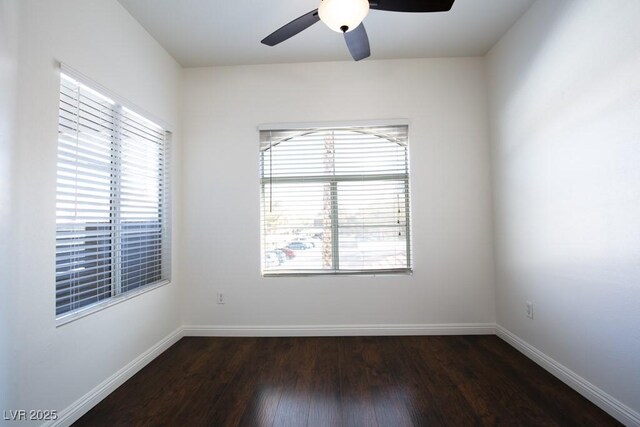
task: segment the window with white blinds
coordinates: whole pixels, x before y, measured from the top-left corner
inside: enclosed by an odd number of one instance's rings
[[[169,231],[168,134],[163,128],[63,72],[61,76],[57,169],[56,244],[56,316],[61,317],[169,279],[170,253]]]
[[[260,130],[260,143],[262,271],[264,276],[277,275],[410,273],[411,267],[408,129],[406,125],[282,130]]]

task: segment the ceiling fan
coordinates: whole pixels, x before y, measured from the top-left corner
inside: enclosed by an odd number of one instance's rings
[[[369,9],[397,12],[441,12],[450,10],[455,0],[322,0],[318,8],[288,23],[260,41],[267,46],[274,46],[284,41],[306,29],[320,20],[334,31],[343,33],[348,48],[354,60],[358,61],[370,56],[370,48],[367,33],[362,22],[368,13]]]

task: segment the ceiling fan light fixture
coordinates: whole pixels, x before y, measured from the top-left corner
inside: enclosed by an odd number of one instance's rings
[[[364,19],[368,13],[369,9],[369,0],[322,0],[318,10],[319,17],[328,27],[337,32],[344,33],[355,29]]]

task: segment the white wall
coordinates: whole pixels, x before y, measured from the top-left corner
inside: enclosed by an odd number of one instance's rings
[[[640,408],[640,27],[640,2],[633,0],[606,2],[595,0],[538,0],[488,55],[491,102],[490,106],[494,172],[497,275],[497,320],[499,324],[637,412]],[[528,320],[525,315],[525,299],[534,302],[535,320]]]
[[[21,356],[9,368],[15,375],[18,386],[9,397],[10,406],[1,409],[64,409],[180,327],[177,283],[157,289],[61,327],[55,327],[55,192],[59,71],[55,61],[62,61],[175,127],[178,121],[179,94],[181,69],[116,1],[96,0],[4,0],[3,7],[20,9],[16,16],[19,34],[18,90],[20,94],[16,112],[16,151],[12,161],[14,167],[11,179],[14,233],[10,242],[14,250],[15,275],[7,285],[14,297],[15,316],[9,321],[16,332],[10,346]]]
[[[16,407],[16,379],[12,368],[16,359],[14,346],[15,334],[12,300],[16,292],[7,285],[12,281],[15,270],[13,266],[15,258],[11,247],[15,216],[11,210],[13,200],[12,177],[14,173],[13,162],[15,150],[15,127],[18,56],[18,26],[19,16],[18,3],[12,2],[0,1],[0,408]]]
[[[182,269],[181,283],[185,284],[183,316],[184,324],[208,327],[243,326],[248,327],[331,325],[426,325],[494,323],[494,308],[491,205],[486,87],[483,58],[374,61],[185,69],[183,119],[183,176],[182,233],[185,244],[179,261]],[[403,118],[410,119],[410,134],[414,276],[260,278],[258,140],[258,124],[383,119]],[[226,305],[215,304],[216,291],[226,292]]]

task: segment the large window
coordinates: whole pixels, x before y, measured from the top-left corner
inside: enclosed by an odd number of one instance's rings
[[[260,130],[260,143],[262,259],[262,275],[407,273],[411,271],[408,150],[407,125],[389,126],[321,128],[286,130]]]
[[[151,285],[163,283],[169,279],[169,221],[167,132],[161,127],[107,96],[63,72],[60,89],[57,177],[56,242],[56,315],[61,318],[100,304]]]

